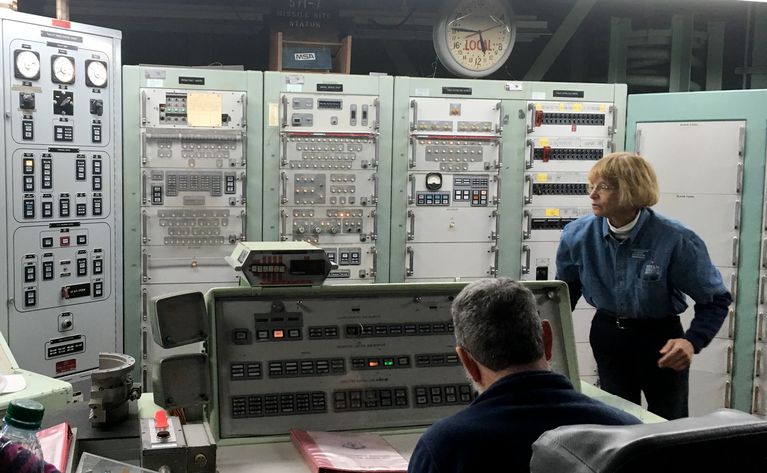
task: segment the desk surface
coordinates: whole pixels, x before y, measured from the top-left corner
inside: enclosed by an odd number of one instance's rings
[[[54,411],[63,410],[69,406],[73,401],[73,392],[72,385],[67,382],[24,370],[16,369],[12,373],[22,375],[26,383],[26,387],[22,390],[14,393],[9,393],[0,395],[0,412],[4,412],[11,400],[18,399],[34,399],[44,405],[47,411]]]
[[[289,440],[279,440],[274,442],[245,445],[218,446],[217,465],[219,473],[307,473],[311,471],[300,454]],[[584,394],[630,413],[646,423],[660,422],[664,419],[632,403],[604,391],[583,381],[581,387]],[[404,458],[409,459],[420,436],[420,432],[411,433],[395,433],[382,435]],[[142,396],[140,411],[141,417],[149,417],[153,405],[148,398],[151,394]]]

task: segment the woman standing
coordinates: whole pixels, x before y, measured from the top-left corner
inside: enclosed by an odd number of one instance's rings
[[[599,160],[590,171],[588,176],[593,215],[582,217],[564,227],[557,254],[557,278],[568,284],[573,309],[581,295],[597,310],[591,326],[590,341],[597,366],[601,389],[638,404],[643,391],[650,411],[668,419],[688,416],[689,367],[693,356],[706,346],[720,329],[732,300],[700,237],[680,223],[657,214],[650,207],[658,202],[659,192],[656,175],[650,164],[638,154],[622,152],[608,155]],[[685,294],[695,301],[693,322],[687,332],[683,331],[679,316],[687,307]]]

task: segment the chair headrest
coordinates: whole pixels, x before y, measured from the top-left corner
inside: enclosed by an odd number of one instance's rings
[[[592,473],[597,472],[626,472],[655,467],[655,471],[672,471],[671,465],[675,464],[690,472],[693,462],[710,467],[712,463],[721,460],[722,454],[731,459],[743,455],[748,455],[763,472],[767,461],[767,422],[755,416],[731,409],[722,409],[704,416],[687,418],[653,424],[643,424],[626,426],[574,425],[557,428],[544,433],[533,445],[533,453],[531,461],[531,473],[550,472]],[[712,471],[708,468],[702,471]]]

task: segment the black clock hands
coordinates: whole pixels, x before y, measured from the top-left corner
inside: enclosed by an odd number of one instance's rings
[[[483,33],[493,29],[505,26],[504,24],[498,24],[500,25],[495,25],[484,29],[482,30],[469,30],[472,31],[472,34],[466,36],[468,37]]]
[[[456,27],[452,27],[450,28],[454,31],[461,32],[467,32],[475,34],[479,33],[479,30],[475,30],[471,29]]]

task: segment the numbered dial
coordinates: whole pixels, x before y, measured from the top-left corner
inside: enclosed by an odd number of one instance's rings
[[[68,84],[74,83],[75,77],[75,68],[74,61],[72,58],[65,56],[52,56],[52,61],[51,65],[52,69],[52,80],[57,83]]]
[[[511,19],[512,12],[504,0],[460,0],[449,3],[450,8],[446,7],[435,31],[435,48],[441,61],[451,72],[468,77],[483,77],[495,71],[503,65],[509,57],[514,43],[515,29]]]
[[[86,82],[89,87],[106,87],[108,78],[106,63],[101,61],[86,61]]]
[[[23,79],[35,80],[40,78],[40,65],[39,54],[35,52],[27,50],[17,50],[15,53],[15,77]]]

